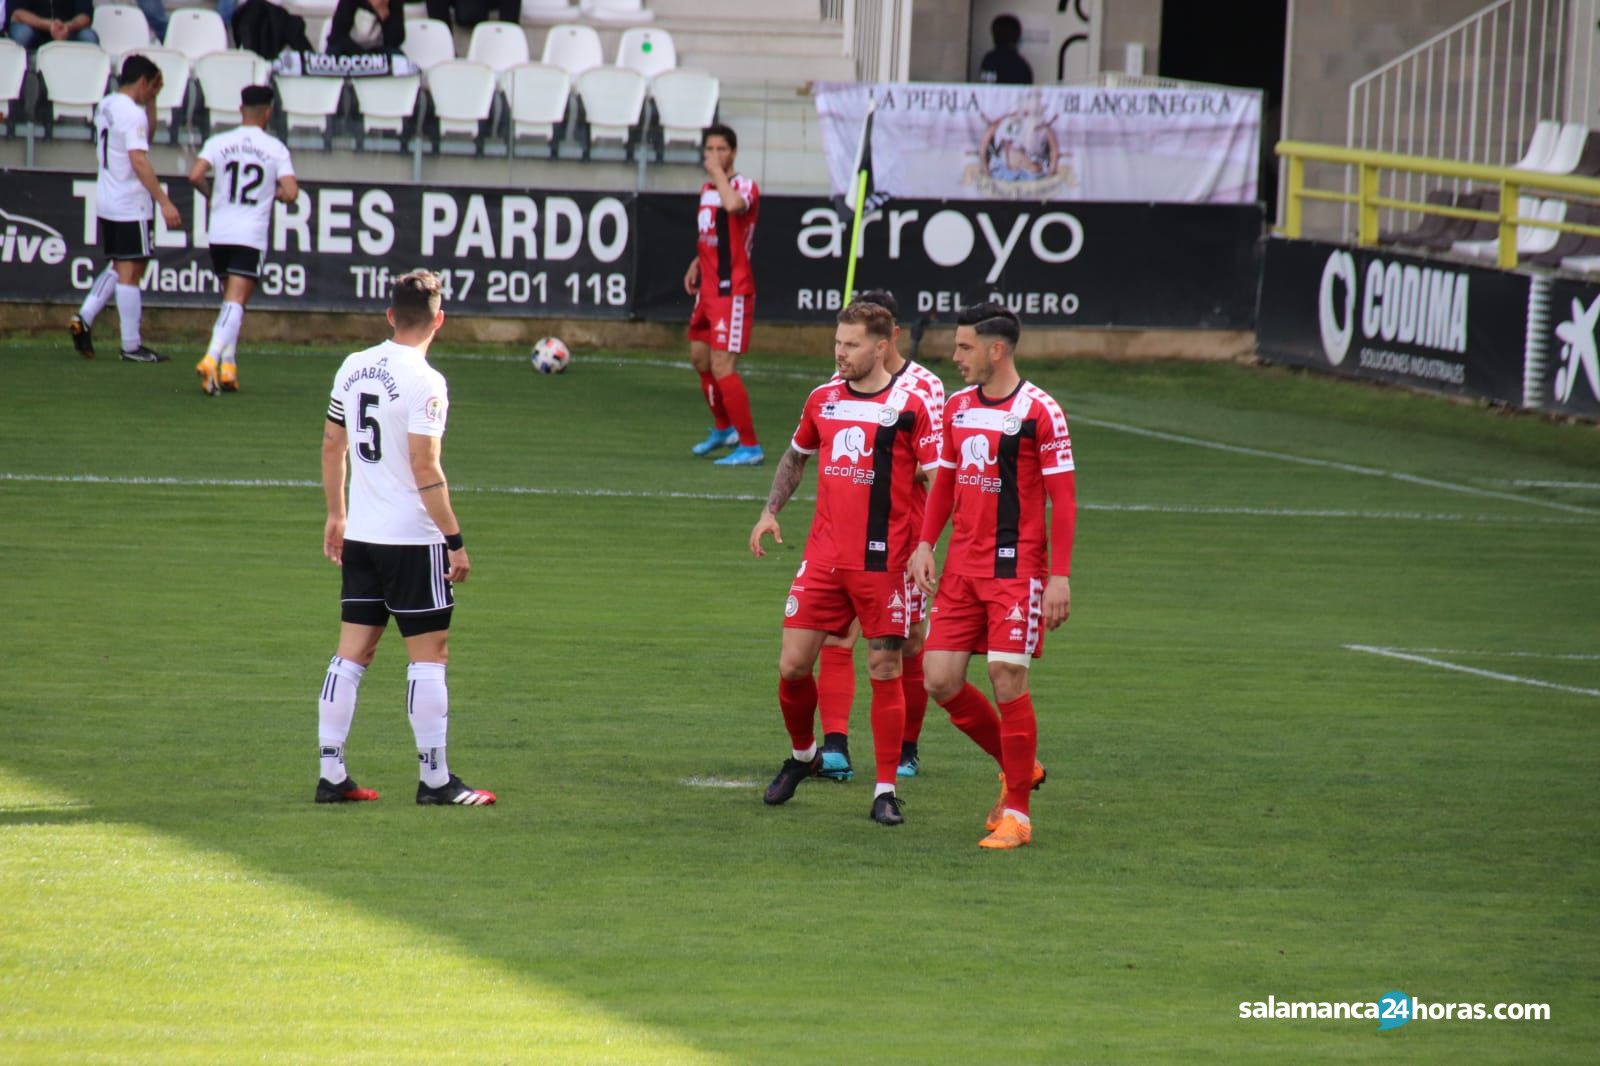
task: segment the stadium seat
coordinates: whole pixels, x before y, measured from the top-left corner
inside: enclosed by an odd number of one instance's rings
[[[657,149],[657,159],[662,158],[666,144],[682,142],[698,145],[704,128],[715,121],[720,97],[720,84],[717,78],[703,71],[688,69],[676,69],[661,73],[652,80],[651,87],[659,127]]]
[[[482,154],[485,125],[492,117],[497,88],[498,73],[487,64],[470,60],[452,60],[435,65],[429,72],[429,91],[437,124],[434,140],[434,152],[441,152],[443,137],[464,136],[472,138],[476,154]]]
[[[328,44],[331,34],[331,18],[322,21],[314,36],[310,34],[315,51],[320,54],[327,54]]]
[[[416,75],[395,77],[367,77],[351,79],[361,120],[356,139],[356,151],[365,150],[367,137],[375,133],[390,133],[398,139],[402,150],[407,147],[409,136],[407,125],[415,116],[420,88],[420,77]]]
[[[510,113],[510,151],[514,154],[515,144],[519,138],[541,138],[548,141],[551,157],[555,156],[568,111],[571,93],[571,79],[567,72],[558,67],[535,63],[526,63],[513,68],[503,77]]]
[[[337,6],[337,0],[284,0],[280,5],[292,13],[308,19],[315,18],[331,18]]]
[[[498,21],[484,21],[474,27],[470,40],[467,56],[468,60],[488,66],[497,76],[519,64],[527,62],[530,58],[526,34],[518,24]]]
[[[274,78],[281,108],[281,115],[286,136],[299,131],[313,133],[319,137],[324,149],[331,147],[331,124],[329,120],[338,114],[345,79],[321,76],[280,76]]]
[[[1545,252],[1531,254],[1528,259],[1531,263],[1552,267],[1560,266],[1566,258],[1593,256],[1600,252],[1600,238],[1576,233],[1561,233],[1553,246]],[[1578,202],[1568,203],[1565,219],[1570,222],[1592,226],[1600,223],[1600,207]]]
[[[455,58],[455,41],[450,27],[442,21],[428,18],[421,18],[407,21],[406,37],[401,50],[424,72],[435,65]]]
[[[655,15],[644,7],[643,0],[582,0],[583,12],[590,18],[601,22],[638,24],[653,21]]]
[[[563,0],[523,0],[520,10],[520,22],[541,25],[570,21],[580,16],[581,11],[579,3]]]
[[[199,87],[205,110],[202,123],[202,132],[208,135],[219,126],[237,126],[240,122],[239,108],[241,90],[247,86],[266,83],[270,75],[271,63],[251,51],[227,50],[207,54],[194,61],[192,77]]]
[[[100,47],[112,57],[114,67],[122,56],[132,51],[146,47],[151,43],[152,35],[146,16],[138,7],[125,4],[109,4],[94,8],[92,28],[99,39]]]
[[[155,102],[158,125],[166,124],[171,143],[177,143],[179,129],[183,122],[183,111],[191,78],[191,62],[182,52],[166,47],[147,46],[138,51],[157,65],[163,76],[163,86]]]
[[[648,79],[677,66],[675,45],[670,33],[662,29],[634,27],[624,31],[620,38],[614,65],[635,70]]]
[[[603,52],[598,34],[590,27],[573,24],[554,25],[548,32],[541,57],[543,63],[564,68],[574,79],[586,71],[604,64]]]
[[[589,159],[592,143],[598,139],[622,142],[627,159],[632,160],[637,131],[641,127],[648,84],[644,76],[628,68],[600,66],[586,71],[576,78],[576,90],[582,103],[585,119],[583,136],[584,158]]]
[[[86,124],[92,123],[96,105],[105,94],[111,71],[110,57],[98,45],[54,41],[40,46],[35,54],[35,64],[43,84],[43,99],[50,106],[45,121],[45,136],[53,136],[55,123],[63,119],[82,119]]]
[[[1516,244],[1518,255],[1546,253],[1554,246],[1560,231],[1529,225],[1521,225],[1517,227]],[[1543,221],[1561,221],[1565,218],[1566,201],[1552,199],[1543,201],[1531,196],[1519,196],[1516,215],[1526,218],[1537,218]],[[1498,255],[1498,238],[1486,238],[1477,240],[1458,240],[1452,244],[1451,250],[1459,254],[1492,260]]]
[[[1551,153],[1562,126],[1557,120],[1546,119],[1537,123],[1523,157],[1512,166],[1518,169],[1538,170]]]
[[[166,47],[178,50],[187,56],[192,62],[207,54],[228,49],[227,30],[215,9],[187,8],[171,13],[164,42]]]
[[[8,134],[14,132],[27,73],[28,59],[26,51],[10,39],[0,39],[0,120],[5,122]]]
[[[1589,128],[1581,123],[1567,123],[1562,126],[1549,154],[1535,169],[1545,173],[1561,175],[1570,174],[1576,170],[1582,157],[1589,138]]]

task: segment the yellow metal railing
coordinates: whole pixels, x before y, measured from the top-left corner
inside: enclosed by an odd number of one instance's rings
[[[1359,245],[1369,246],[1378,244],[1379,210],[1389,208],[1454,218],[1496,222],[1498,234],[1498,266],[1508,269],[1517,266],[1517,227],[1530,226],[1600,237],[1600,226],[1519,216],[1518,197],[1531,190],[1600,201],[1600,179],[1550,174],[1511,168],[1294,141],[1280,141],[1275,150],[1287,163],[1286,197],[1282,235],[1293,238],[1301,237],[1304,201],[1310,200],[1353,204],[1357,210],[1357,236]],[[1472,209],[1382,196],[1379,192],[1379,176],[1384,170],[1466,180],[1482,186],[1499,186],[1498,210]],[[1305,166],[1310,161],[1358,168],[1355,193],[1305,187]]]

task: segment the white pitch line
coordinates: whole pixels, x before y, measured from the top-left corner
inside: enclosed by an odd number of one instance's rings
[[[693,776],[681,780],[681,784],[691,787],[727,789],[751,789],[759,787],[758,782],[710,777]]]
[[[1594,491],[1600,491],[1600,482],[1540,480],[1518,479],[1509,482],[1513,485],[1520,487],[1528,487],[1572,489]]]
[[[1560,661],[1600,661],[1600,654],[1586,653],[1567,653],[1515,650],[1473,650],[1438,648],[1391,648],[1392,651],[1437,655],[1474,656],[1520,658]]]
[[[1076,415],[1071,421],[1165,441],[1236,454],[1334,470],[1364,476],[1388,479],[1463,494],[1503,500],[1571,513],[1600,516],[1600,510],[1424,477],[1407,473],[1226,443]]]
[[[1481,669],[1430,657],[1404,652],[1396,649],[1355,644],[1344,644],[1345,649],[1426,665],[1488,679],[1520,684],[1593,697],[1600,698],[1600,690],[1560,684],[1539,679]]]
[[[1587,519],[1511,515],[1253,507],[1080,502],[1079,509],[1092,512],[1311,519],[1333,519],[1534,525],[1590,525]],[[97,484],[123,486],[320,489],[320,482],[303,479],[238,479],[86,474],[52,475],[0,471],[0,482],[56,484]],[[452,490],[458,493],[632,499],[676,499],[718,502],[763,502],[768,497],[759,494],[537,486],[485,486],[455,485]],[[812,496],[795,496],[797,502],[815,502]]]

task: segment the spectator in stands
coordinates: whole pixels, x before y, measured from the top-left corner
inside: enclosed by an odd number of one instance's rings
[[[405,24],[402,0],[339,0],[332,16],[327,52],[332,55],[346,55],[400,52],[405,39]]]
[[[451,9],[454,8],[454,25],[469,30],[481,22],[492,18],[516,24],[520,18],[521,0],[426,0],[427,17],[444,22],[447,26],[452,25]]]
[[[8,34],[12,40],[31,52],[43,44],[54,41],[72,41],[97,45],[100,39],[91,27],[93,7],[92,0],[8,0],[8,6],[11,10]]]
[[[983,57],[980,64],[979,81],[986,83],[1009,84],[1033,84],[1033,74],[1031,67],[1017,49],[1023,33],[1020,21],[1013,15],[1005,14],[996,17],[990,25],[994,48]]]
[[[165,0],[134,0],[137,6],[145,16],[148,24],[158,42],[164,39],[169,21],[165,6]]]

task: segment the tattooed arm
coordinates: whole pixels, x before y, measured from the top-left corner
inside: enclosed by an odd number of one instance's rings
[[[809,456],[790,447],[778,463],[766,505],[751,532],[749,540],[749,548],[756,557],[765,556],[765,550],[761,542],[764,535],[771,532],[777,544],[783,544],[781,530],[775,515],[790,499],[798,486]]]

